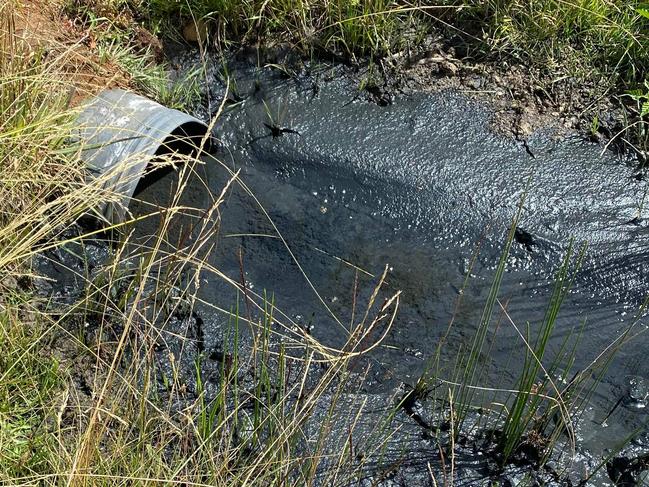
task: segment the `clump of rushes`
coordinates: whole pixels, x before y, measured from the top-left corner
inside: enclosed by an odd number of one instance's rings
[[[570,273],[572,245],[568,248],[564,261],[555,278],[555,286],[543,320],[536,334],[536,338],[532,342],[528,324],[524,334],[513,322],[509,323],[515,327],[526,348],[525,360],[517,383],[515,396],[506,416],[500,438],[500,445],[503,457],[503,462],[507,462],[524,440],[536,434],[541,439],[548,422],[541,416],[541,411],[560,419],[561,426],[571,435],[572,427],[570,416],[573,412],[571,405],[568,401],[568,391],[564,394],[558,389],[553,378],[560,373],[567,374],[574,359],[576,344],[571,349],[568,345],[568,337],[549,365],[543,363],[548,342],[552,334],[562,303],[571,287],[575,275]],[[585,249],[580,253],[575,266],[579,268]],[[551,444],[537,446],[552,448]],[[545,452],[545,448],[541,448],[541,453]],[[547,402],[552,402],[548,408]]]
[[[498,294],[523,205],[524,197],[511,225],[482,315],[473,337],[466,346],[460,345],[451,371],[441,366],[442,349],[448,346],[447,338],[453,326],[452,321],[435,354],[430,359],[428,367],[413,389],[404,396],[400,405],[410,411],[414,401],[428,397],[440,442],[449,441],[447,453],[452,455],[455,442],[470,433],[487,434],[493,442],[491,452],[503,467],[521,455],[541,468],[556,451],[556,444],[569,447],[573,456],[576,445],[574,425],[588,404],[589,399],[603,378],[613,358],[623,345],[638,336],[637,317],[621,335],[595,357],[589,365],[575,372],[573,367],[585,321],[566,335],[558,350],[548,357],[547,348],[564,300],[570,291],[586,252],[586,246],[575,252],[571,243],[555,276],[554,287],[543,319],[533,333],[530,322],[521,327],[509,315],[506,303],[501,302]],[[502,323],[516,331],[526,352],[514,389],[500,384],[491,385],[487,381],[490,353],[486,349],[493,346]],[[492,319],[496,308],[500,308],[501,316],[498,320]],[[449,430],[448,440],[439,432]],[[642,317],[646,302],[637,314]],[[487,338],[490,333],[494,336],[490,342]]]
[[[456,399],[456,412],[458,425],[456,431],[460,431],[470,409],[474,407],[474,396],[476,392],[476,382],[481,376],[483,352],[487,336],[492,320],[493,313],[498,301],[498,295],[504,274],[511,247],[514,240],[515,232],[523,210],[524,198],[520,202],[519,207],[510,227],[500,259],[480,321],[467,355],[461,355],[458,362],[458,368],[460,375],[460,383],[459,390],[455,395]]]

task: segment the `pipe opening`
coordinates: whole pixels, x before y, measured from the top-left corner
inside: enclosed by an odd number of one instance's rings
[[[204,137],[207,135],[207,128],[204,124],[197,122],[188,122],[181,125],[171,132],[155,152],[155,156],[161,156],[176,153],[183,155],[187,155],[191,156],[196,155]],[[205,143],[204,149],[209,151],[210,138]]]
[[[176,171],[173,166],[165,165],[157,169],[154,168],[159,157],[177,154],[184,156],[194,157],[197,155],[202,142],[207,133],[207,127],[203,124],[196,122],[189,122],[181,125],[172,132],[160,145],[156,151],[153,160],[148,164],[133,193],[133,197],[137,197],[142,191]],[[202,150],[209,150],[211,143],[210,137],[208,138]],[[178,162],[183,162],[180,157]]]

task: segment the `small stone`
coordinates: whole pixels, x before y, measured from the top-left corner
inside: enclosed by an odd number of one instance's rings
[[[525,121],[527,120],[522,120],[519,125],[519,133],[525,135],[530,135],[533,131],[532,127],[529,122]]]
[[[475,89],[479,89],[483,86],[484,82],[483,78],[479,76],[474,76],[469,80],[468,84],[474,88]]]
[[[451,62],[445,60],[441,62],[440,61],[439,66],[442,71],[451,75],[456,75],[459,69],[458,66]]]

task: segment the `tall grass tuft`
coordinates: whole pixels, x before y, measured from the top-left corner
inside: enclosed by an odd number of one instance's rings
[[[451,22],[468,30],[485,40],[491,48],[504,53],[515,53],[517,57],[535,62],[543,61],[555,67],[577,62],[587,69],[588,65],[596,67],[624,82],[643,82],[647,71],[647,56],[649,45],[649,18],[643,5],[639,2],[629,1],[617,2],[610,0],[581,1],[577,0],[534,0],[527,2],[498,0],[459,2],[451,0],[444,3],[461,8],[449,12]]]
[[[515,232],[523,210],[524,200],[523,196],[508,232],[505,243],[487,299],[483,309],[482,315],[470,347],[467,354],[460,356],[458,364],[459,375],[458,382],[460,383],[459,390],[456,394],[456,403],[457,431],[461,430],[469,410],[474,406],[474,396],[476,392],[476,379],[481,375],[479,371],[483,365],[481,361],[484,346],[488,331],[491,325],[493,313],[498,301],[498,296],[500,289],[511,247],[514,240]]]
[[[366,1],[340,0],[309,1],[305,0],[250,0],[244,1],[222,0],[153,0],[144,4],[135,0],[133,10],[140,13],[151,22],[156,32],[168,35],[178,31],[178,26],[169,21],[180,16],[186,24],[196,23],[202,29],[207,26],[213,38],[220,47],[245,42],[253,43],[270,40],[288,42],[309,52],[323,50],[353,57],[360,54],[378,56],[414,43],[418,24],[415,20],[417,8],[397,0],[370,0]]]
[[[526,347],[525,360],[516,387],[517,391],[504,421],[500,443],[504,462],[508,461],[511,456],[522,443],[525,436],[534,433],[543,434],[542,428],[538,428],[543,422],[538,412],[550,396],[554,398],[551,409],[562,418],[562,424],[566,427],[570,427],[569,416],[572,410],[566,403],[567,397],[562,396],[552,377],[558,370],[565,374],[570,370],[569,362],[574,358],[574,350],[566,356],[562,353],[564,346],[556,355],[550,365],[543,364],[548,343],[553,331],[563,301],[570,290],[574,275],[569,273],[573,251],[571,242],[563,262],[555,278],[555,286],[543,320],[536,332],[536,338],[532,341],[528,328],[524,336],[520,335]],[[575,265],[578,269],[585,252],[582,250]]]

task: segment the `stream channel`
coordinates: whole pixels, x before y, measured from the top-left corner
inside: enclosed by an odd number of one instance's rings
[[[609,451],[648,420],[645,405],[649,367],[645,317],[638,314],[648,290],[649,210],[645,201],[648,185],[635,163],[578,136],[558,136],[549,129],[535,132],[525,144],[489,129],[490,107],[455,91],[400,93],[387,104],[372,103],[359,90],[359,79],[346,68],[314,65],[291,77],[273,67],[258,67],[255,59],[230,64],[229,99],[213,130],[218,149],[200,165],[201,176],[187,186],[185,199],[198,208],[206,208],[230,178],[224,166],[236,172],[255,198],[236,182],[224,198],[218,239],[205,259],[231,279],[258,293],[265,291],[291,322],[331,348],[343,346],[354,305],[362,309],[387,264],[388,271],[380,299],[401,290],[398,314],[384,342],[364,359],[369,371],[358,394],[379,398],[392,397],[399,388],[414,386],[453,320],[440,361],[449,365],[469,346],[478,327],[518,205],[524,200],[498,297],[509,317],[497,303],[488,335],[489,355],[484,360],[482,386],[514,388],[525,356],[525,345],[517,329],[534,337],[545,315],[557,273],[574,238],[574,255],[587,243],[585,255],[559,313],[545,356],[550,358],[582,330],[571,371],[553,371],[553,378],[559,383],[586,366],[634,323],[632,334],[641,333],[618,352],[589,401],[577,427],[582,466],[571,467],[574,473],[597,464]],[[241,297],[233,286],[206,274],[199,285],[196,312],[201,320],[201,351],[218,350],[229,318],[212,308],[212,303],[229,310]],[[405,485],[425,485],[426,463],[438,456],[415,421],[401,431],[409,460],[391,481]],[[203,87],[205,103],[197,115],[209,120],[227,91],[217,60],[209,63]],[[140,185],[136,198],[164,206],[173,178],[158,178]],[[481,485],[478,466],[457,473],[456,485]],[[176,62],[189,72],[199,61],[195,53],[178,53]],[[152,220],[139,226],[134,237],[144,243],[157,224]],[[642,432],[633,443],[635,454],[648,453],[647,438]],[[611,485],[603,469],[588,485]],[[516,485],[514,472],[504,484]]]

